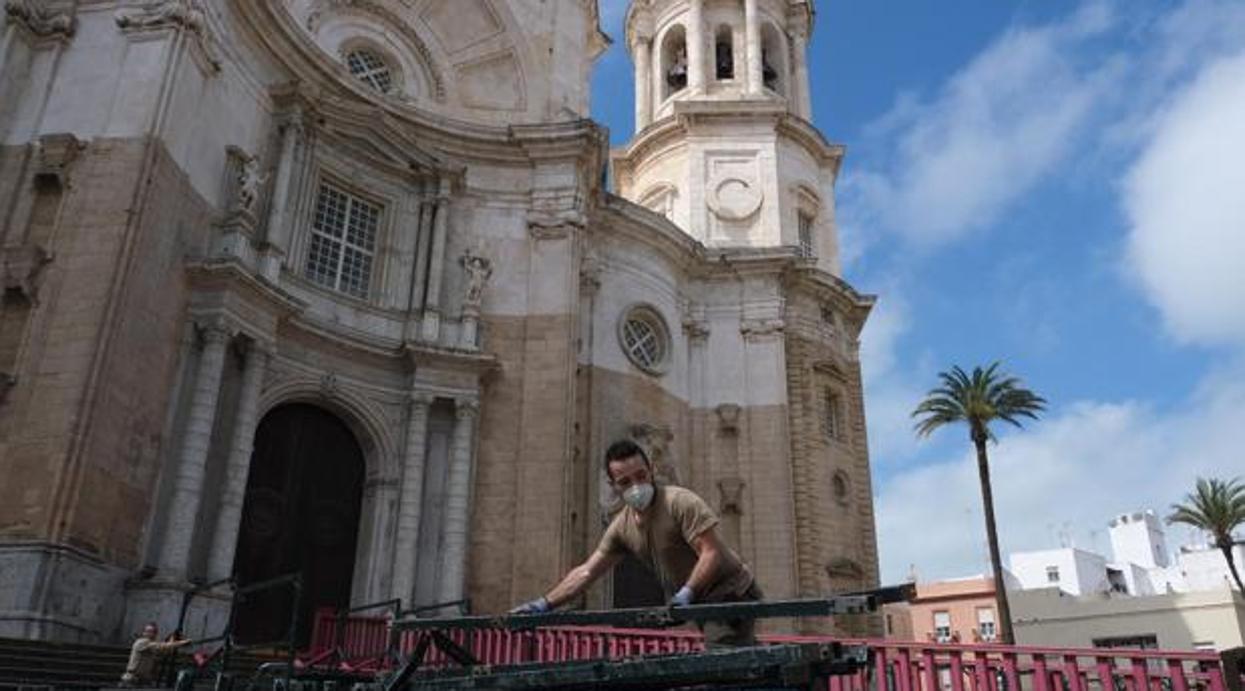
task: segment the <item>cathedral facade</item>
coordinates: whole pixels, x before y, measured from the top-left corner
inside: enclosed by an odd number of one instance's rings
[[[238,612],[238,631],[260,640],[295,616],[304,639],[311,612],[399,598],[405,608],[467,600],[475,612],[497,612],[537,595],[592,551],[617,504],[602,474],[603,449],[616,438],[633,437],[648,449],[660,478],[694,489],[722,515],[722,534],[749,563],[769,598],[808,596],[875,586],[878,567],[857,340],[873,301],[840,278],[833,189],[844,153],[811,125],[807,47],[813,0],[633,0],[623,38],[635,64],[636,133],[612,152],[604,129],[589,118],[589,81],[595,60],[608,47],[595,0],[6,0],[0,53],[0,636],[119,642],[153,618],[170,630],[185,603],[189,636],[215,635],[225,623],[229,588],[300,573],[301,598],[253,597]],[[589,593],[587,607],[651,603],[652,583],[628,564]]]

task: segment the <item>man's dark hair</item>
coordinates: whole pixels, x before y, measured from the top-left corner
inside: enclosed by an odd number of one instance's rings
[[[636,456],[640,456],[646,465],[651,469],[651,462],[643,448],[632,440],[628,439],[622,439],[611,444],[606,451],[605,456],[605,471],[608,477],[612,482],[614,478],[608,466],[611,462],[624,460]]]

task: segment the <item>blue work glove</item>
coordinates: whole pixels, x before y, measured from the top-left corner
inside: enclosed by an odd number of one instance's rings
[[[550,611],[550,606],[545,597],[541,597],[520,605],[510,610],[509,614],[516,615],[540,614]]]
[[[694,594],[692,590],[689,586],[685,585],[670,599],[670,606],[687,606],[692,604]]]

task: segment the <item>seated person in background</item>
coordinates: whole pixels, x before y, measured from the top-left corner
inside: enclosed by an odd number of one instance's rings
[[[672,485],[654,485],[651,464],[643,449],[629,439],[613,443],[606,452],[606,471],[613,489],[620,494],[625,504],[605,532],[595,552],[581,565],[573,569],[547,595],[515,608],[513,614],[544,613],[577,597],[593,582],[617,565],[628,551],[655,573],[672,605],[681,606],[697,603],[758,601],[763,597],[750,572],[735,552],[723,542],[717,531],[718,517],[705,501],[689,490]],[[708,621],[700,625],[708,648],[756,645],[753,618],[737,618],[724,621]]]

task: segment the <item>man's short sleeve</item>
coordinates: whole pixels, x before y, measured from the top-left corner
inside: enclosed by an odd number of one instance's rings
[[[693,492],[684,490],[672,495],[671,514],[679,526],[684,539],[690,544],[697,537],[706,531],[716,526],[720,521],[719,517],[705,501]]]
[[[597,551],[608,556],[620,556],[625,554],[628,550],[619,533],[621,529],[621,523],[625,512],[619,512],[611,522],[602,536],[601,540],[598,545]]]

